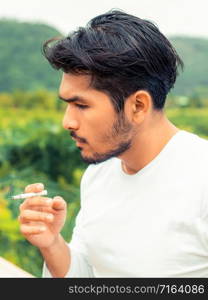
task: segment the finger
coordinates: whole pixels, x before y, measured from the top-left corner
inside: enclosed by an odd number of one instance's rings
[[[55,210],[50,207],[52,206],[30,206],[26,208],[29,209],[30,209],[34,211],[44,212],[48,213],[46,212],[50,213],[53,213],[54,211]]]
[[[21,215],[18,216],[18,221],[20,224],[24,224],[22,223],[27,224],[31,224],[33,222],[27,221],[28,222],[24,221],[24,223],[21,218]]]
[[[41,183],[33,183],[35,184],[31,184],[26,186],[25,191],[26,193],[31,192],[42,192],[40,191],[44,190],[44,185]]]
[[[24,207],[24,201],[23,203],[19,205],[19,210],[21,213],[21,211]]]
[[[52,207],[53,209],[58,210],[64,210],[66,208],[66,204],[65,200],[61,197],[59,196],[57,196],[53,198]]]
[[[18,216],[18,220],[21,226],[21,224],[22,224],[26,225],[24,224],[29,225],[45,225],[45,222],[31,221],[28,220],[28,221],[22,219],[21,216],[21,215]]]
[[[44,232],[46,229],[46,227],[42,225],[33,226],[24,224],[23,223],[20,227],[20,229],[21,233],[25,235],[34,234],[38,234]]]
[[[53,202],[52,198],[49,198],[38,196],[34,197],[31,197],[26,199],[19,207],[20,211],[21,211],[27,208],[32,207],[38,206],[41,207],[41,206],[44,207],[49,207],[51,206]]]
[[[23,210],[20,216],[20,222],[25,223],[23,222],[34,221],[51,222],[52,222],[54,218],[53,214],[51,214],[43,212],[36,211],[30,210]]]

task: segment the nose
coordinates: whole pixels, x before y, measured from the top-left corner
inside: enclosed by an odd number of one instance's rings
[[[64,129],[69,130],[77,130],[78,128],[78,122],[73,116],[70,111],[70,114],[69,112],[69,108],[67,108],[64,115],[62,122],[62,125]]]

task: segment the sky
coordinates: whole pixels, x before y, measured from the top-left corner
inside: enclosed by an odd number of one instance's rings
[[[133,14],[141,18],[144,18],[152,21],[158,25],[160,30],[165,34],[169,36],[176,35],[183,35],[196,36],[208,38],[208,19],[207,15],[208,9],[208,0],[104,0],[100,1],[90,0],[60,0],[56,1],[50,0],[5,0],[7,1],[0,0],[0,18],[14,18],[22,21],[39,22],[54,26],[62,33],[66,34],[80,26],[84,26],[90,19],[113,8],[118,8],[123,10],[128,13]]]

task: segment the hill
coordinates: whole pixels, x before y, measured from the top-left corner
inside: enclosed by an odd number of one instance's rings
[[[61,35],[57,30],[45,24],[20,22],[15,20],[0,19],[0,67],[1,71],[0,82],[0,92],[5,91],[11,91],[15,89],[30,90],[34,90],[42,88],[55,89],[56,90],[60,76],[57,71],[53,70],[41,53],[41,48],[44,41],[54,36]]]
[[[57,90],[61,73],[53,70],[41,53],[41,48],[44,41],[52,37],[62,35],[54,28],[44,24],[23,22],[7,19],[0,19],[0,66],[1,70],[0,83],[0,92],[5,91],[12,91],[16,89],[29,90],[34,90],[42,88],[52,90]],[[178,78],[172,93],[176,95],[182,95],[191,96],[202,93],[208,94],[208,67],[208,39],[185,37],[187,36],[178,36],[169,38],[184,61],[185,67],[184,71]]]
[[[208,96],[208,76],[207,78],[208,70],[208,39],[197,38],[191,37],[182,36],[180,37],[175,37],[169,38],[184,62],[185,66],[184,71],[178,78],[173,91],[175,94],[182,95],[190,95],[201,92],[201,93],[206,90]]]

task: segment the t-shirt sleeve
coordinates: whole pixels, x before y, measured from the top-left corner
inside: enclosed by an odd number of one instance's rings
[[[72,238],[68,246],[71,252],[71,264],[69,269],[65,277],[70,277],[74,278],[79,277],[79,278],[84,277],[94,277],[93,270],[93,269],[88,260],[88,256],[87,251],[86,244],[84,239],[83,228],[82,213],[83,215],[82,208],[82,202],[84,201],[83,196],[83,187],[86,177],[86,170],[82,178],[80,187],[81,191],[81,208],[76,218],[75,225],[74,230],[73,228]],[[43,268],[42,277],[47,277],[51,278],[52,276],[47,267],[46,263],[44,262]]]

